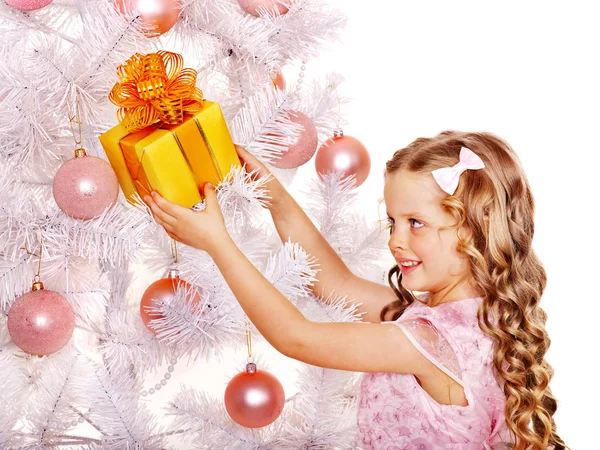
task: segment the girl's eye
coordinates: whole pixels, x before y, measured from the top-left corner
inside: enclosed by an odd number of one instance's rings
[[[386,227],[385,229],[389,229],[390,230],[395,226],[394,223],[394,219],[388,217],[386,221],[387,222]]]
[[[424,224],[418,220],[416,219],[409,219],[412,225],[413,223],[413,228],[420,228],[424,226]]]

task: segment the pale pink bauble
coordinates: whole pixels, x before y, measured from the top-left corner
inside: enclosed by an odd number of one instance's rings
[[[345,178],[353,174],[357,177],[355,187],[359,186],[365,181],[369,174],[371,165],[370,155],[364,145],[357,139],[352,136],[343,136],[330,138],[320,147],[315,156],[315,166],[318,173],[322,175],[334,172],[343,172]]]
[[[53,182],[53,195],[58,206],[66,214],[77,219],[87,220],[98,216],[103,213],[105,209],[112,206],[116,202],[119,191],[119,186],[117,178],[112,168],[105,160],[92,156],[74,157],[64,163],[57,172]]]
[[[31,11],[39,9],[46,6],[50,4],[54,0],[4,0],[6,4],[12,7],[21,11]]]
[[[14,343],[25,352],[35,355],[48,355],[56,352],[66,345],[72,336],[74,328],[74,315],[71,305],[62,295],[50,290],[41,289],[32,291],[18,298],[9,309],[7,323],[10,336]]]
[[[318,143],[318,134],[315,125],[309,117],[302,113],[297,111],[290,112],[290,120],[302,126],[303,127],[296,141],[289,146],[287,151],[284,151],[279,159],[274,159],[271,165],[278,168],[285,169],[297,168],[310,160],[315,153]]]
[[[288,12],[289,8],[283,4],[279,3],[275,0],[238,0],[240,7],[246,12],[259,18],[259,11],[261,7],[273,12],[277,11],[281,15],[282,15]]]
[[[115,0],[115,5],[121,14],[129,14],[133,11],[137,12],[148,29],[145,33],[147,37],[154,37],[165,33],[171,29],[177,22],[182,5],[180,0]]]
[[[268,372],[255,369],[255,372],[244,371],[238,374],[229,382],[225,390],[224,401],[227,412],[232,419],[238,424],[248,428],[257,428],[269,425],[279,417],[285,404],[285,395],[283,387],[277,378]]]

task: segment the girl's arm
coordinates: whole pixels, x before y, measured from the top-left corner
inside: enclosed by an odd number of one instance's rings
[[[398,299],[390,287],[363,279],[353,274],[294,199],[282,186],[282,192],[277,195],[277,200],[271,208],[271,214],[275,225],[281,239],[285,242],[290,239],[294,242],[298,242],[305,251],[316,258],[320,266],[316,275],[317,281],[310,287],[314,295],[326,298],[333,292],[337,297],[347,297],[351,301],[358,304],[358,312],[365,322],[379,323],[381,309],[389,303]]]
[[[203,211],[193,211],[167,201],[155,193],[144,198],[150,207],[158,223],[164,227],[170,237],[183,243],[208,252],[215,262],[232,291],[249,318],[265,338],[280,352],[290,357],[316,366],[354,371],[410,373],[417,375],[430,375],[434,366],[412,344],[400,328],[394,325],[363,323],[319,323],[308,321],[294,305],[287,299],[256,269],[235,244],[226,230],[214,188],[208,184],[204,190],[207,208]]]
[[[273,178],[268,184],[271,199],[269,209],[279,236],[283,242],[291,241],[296,242],[308,253],[317,258],[320,268],[316,275],[317,281],[310,287],[314,295],[326,298],[333,292],[338,296],[345,297],[358,304],[358,313],[362,313],[363,321],[376,323],[380,322],[380,312],[385,305],[398,299],[390,287],[363,279],[353,274],[315,226],[303,210],[277,179]],[[237,151],[240,158],[246,164],[248,172],[256,170],[258,175],[262,177],[270,174],[267,168],[251,154],[241,147],[237,147]]]
[[[400,328],[391,324],[351,323],[319,323],[310,321],[263,276],[243,254],[229,237],[209,252],[235,296],[251,321],[272,346],[284,355],[315,366],[352,371],[408,373],[419,375],[429,375],[431,371],[431,364],[412,344]]]

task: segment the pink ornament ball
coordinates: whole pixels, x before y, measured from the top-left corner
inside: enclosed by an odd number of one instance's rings
[[[140,15],[143,23],[149,29],[144,33],[148,37],[154,37],[166,33],[176,24],[182,7],[181,0],[115,0],[115,5],[118,11],[122,14],[131,14],[134,10]]]
[[[105,210],[116,203],[119,191],[119,186],[117,178],[112,168],[105,160],[92,156],[74,157],[64,163],[57,172],[53,182],[53,196],[60,209],[66,214],[76,219],[87,220],[101,215]]]
[[[277,378],[268,372],[256,369],[254,363],[248,363],[246,371],[238,374],[229,382],[225,390],[224,401],[227,412],[233,421],[247,428],[259,428],[269,425],[279,417],[283,409],[285,401],[285,395],[283,387]]]
[[[150,311],[150,308],[157,306],[157,302],[163,302],[167,303],[171,301],[176,294],[178,289],[183,290],[190,293],[190,298],[186,298],[187,301],[191,301],[193,305],[198,305],[201,301],[199,293],[195,290],[193,286],[177,276],[169,276],[169,277],[158,280],[153,283],[145,290],[140,303],[140,313],[142,320],[149,331],[156,335],[160,332],[150,324],[151,321],[165,317],[155,312]]]
[[[6,4],[18,10],[23,11],[31,11],[39,9],[46,6],[50,4],[54,0],[4,0]]]
[[[321,175],[325,175],[334,172],[342,172],[344,178],[355,174],[356,180],[355,188],[359,186],[365,181],[369,174],[371,165],[370,155],[364,145],[357,139],[353,137],[345,135],[341,134],[328,140],[318,149],[315,159],[315,163],[316,171]]]
[[[285,169],[290,169],[299,167],[309,161],[315,153],[318,145],[318,134],[315,125],[309,117],[298,111],[294,111],[290,113],[290,120],[304,127],[295,141],[289,145],[288,150],[283,152],[279,159],[274,159],[271,165],[278,168]]]
[[[276,0],[238,0],[240,7],[246,12],[256,17],[260,17],[260,10],[264,8],[273,13],[282,15],[287,13],[289,9],[286,5],[280,3]]]
[[[14,343],[25,352],[34,355],[47,355],[57,352],[69,342],[74,330],[74,313],[70,304],[64,297],[56,292],[42,288],[25,294],[17,299],[11,306],[9,310],[7,323],[10,336]]]
[[[274,78],[272,78],[272,81],[275,87],[282,91],[285,91],[286,85],[286,81],[282,73],[278,72],[274,74]]]

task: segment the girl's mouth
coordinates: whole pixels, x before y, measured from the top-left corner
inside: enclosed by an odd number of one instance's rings
[[[406,261],[408,262],[403,262],[399,263],[399,265],[402,275],[407,275],[413,272],[418,267],[423,263],[419,262],[410,262]]]

